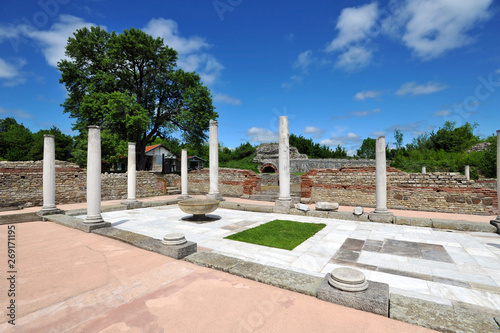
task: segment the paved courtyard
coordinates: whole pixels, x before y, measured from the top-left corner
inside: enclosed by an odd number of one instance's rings
[[[186,215],[175,205],[105,213],[102,217],[114,227],[160,239],[167,233],[178,232],[185,234],[187,239],[198,243],[198,247],[241,259],[322,277],[336,267],[343,266],[356,267],[363,271],[367,279],[390,284],[390,292],[407,296],[449,305],[455,304],[486,307],[496,311],[500,310],[500,247],[500,234],[434,230],[430,228],[370,223],[266,213],[258,213],[218,208],[212,215],[219,215],[221,220],[200,224],[182,220]],[[287,219],[303,222],[325,223],[327,227],[291,251],[250,244],[224,239],[228,235],[263,224],[275,219]]]

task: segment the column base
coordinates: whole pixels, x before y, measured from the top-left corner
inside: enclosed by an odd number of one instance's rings
[[[186,200],[191,198],[192,197],[187,194],[182,194],[176,199],[182,200]]]
[[[111,223],[109,222],[101,221],[103,222],[90,223],[85,221],[83,222],[78,222],[76,226],[77,229],[80,230],[87,232],[92,232],[93,230],[102,228],[111,227]]]
[[[142,208],[142,202],[137,200],[138,199],[127,199],[126,201],[122,201],[120,204],[124,205],[127,207],[127,211],[129,209],[133,209]]]
[[[209,193],[206,195],[206,199],[210,200],[225,201],[225,200],[219,192],[215,192],[213,193]]]
[[[496,227],[497,229],[497,233],[499,233],[500,235],[500,215],[494,220],[492,220],[491,219],[490,224]]]
[[[280,199],[276,200],[275,205],[273,208],[273,213],[289,214],[291,208],[294,208],[294,204],[291,198],[278,198]]]
[[[36,215],[41,216],[52,215],[61,214],[65,214],[65,211],[54,206],[53,208],[43,208],[40,211],[36,212]]]
[[[394,214],[386,209],[387,210],[377,210],[377,209],[374,211],[369,213],[368,216],[369,220],[373,222],[385,223],[389,223],[394,224],[395,222],[395,218]]]

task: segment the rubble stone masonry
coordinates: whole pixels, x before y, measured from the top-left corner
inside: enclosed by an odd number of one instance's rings
[[[233,197],[240,197],[244,195],[251,195],[260,189],[260,179],[252,170],[247,170],[223,168],[219,168],[219,191],[222,196]],[[209,169],[203,169],[201,170],[197,170],[191,171],[188,175],[188,184],[189,194],[207,194],[209,190]]]
[[[498,209],[497,190],[491,187],[491,181],[479,181],[467,180],[465,176],[458,173],[407,173],[391,167],[387,167],[387,208],[392,209],[401,209],[486,215],[496,214]],[[314,169],[301,176],[301,197],[310,198],[311,202],[324,201],[333,201],[343,205],[372,207],[376,206],[375,187],[375,168],[368,168],[319,169]]]
[[[43,205],[43,161],[32,161],[12,162],[0,161],[0,208],[7,207],[21,207],[39,206]],[[56,204],[86,202],[86,171],[75,164],[67,162],[56,161],[56,193],[55,198]],[[140,170],[137,174],[137,198],[162,195],[167,194],[167,187],[180,187],[180,176],[173,174],[162,175]],[[127,199],[127,173],[103,173],[101,179],[102,200]]]

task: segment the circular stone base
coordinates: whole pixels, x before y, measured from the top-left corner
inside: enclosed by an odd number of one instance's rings
[[[221,219],[221,217],[217,215],[211,215],[205,214],[203,215],[194,215],[181,218],[181,220],[190,222],[201,223],[212,222]]]
[[[334,287],[343,291],[348,291],[353,292],[366,290],[368,287],[368,282],[365,278],[365,275],[360,271],[350,268],[343,267],[341,268],[337,268],[332,271],[330,277],[328,281],[330,285]]]
[[[165,235],[163,239],[162,244],[169,246],[175,246],[184,244],[188,241],[185,238],[184,234],[178,233],[171,233],[166,235]]]

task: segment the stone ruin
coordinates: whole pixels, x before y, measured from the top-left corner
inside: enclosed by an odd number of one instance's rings
[[[257,153],[253,160],[254,163],[263,163],[267,160],[271,159],[273,160],[279,158],[279,143],[262,143],[256,150]],[[297,148],[290,146],[289,151],[290,159],[296,159],[307,160],[308,156],[305,154],[300,154]]]

